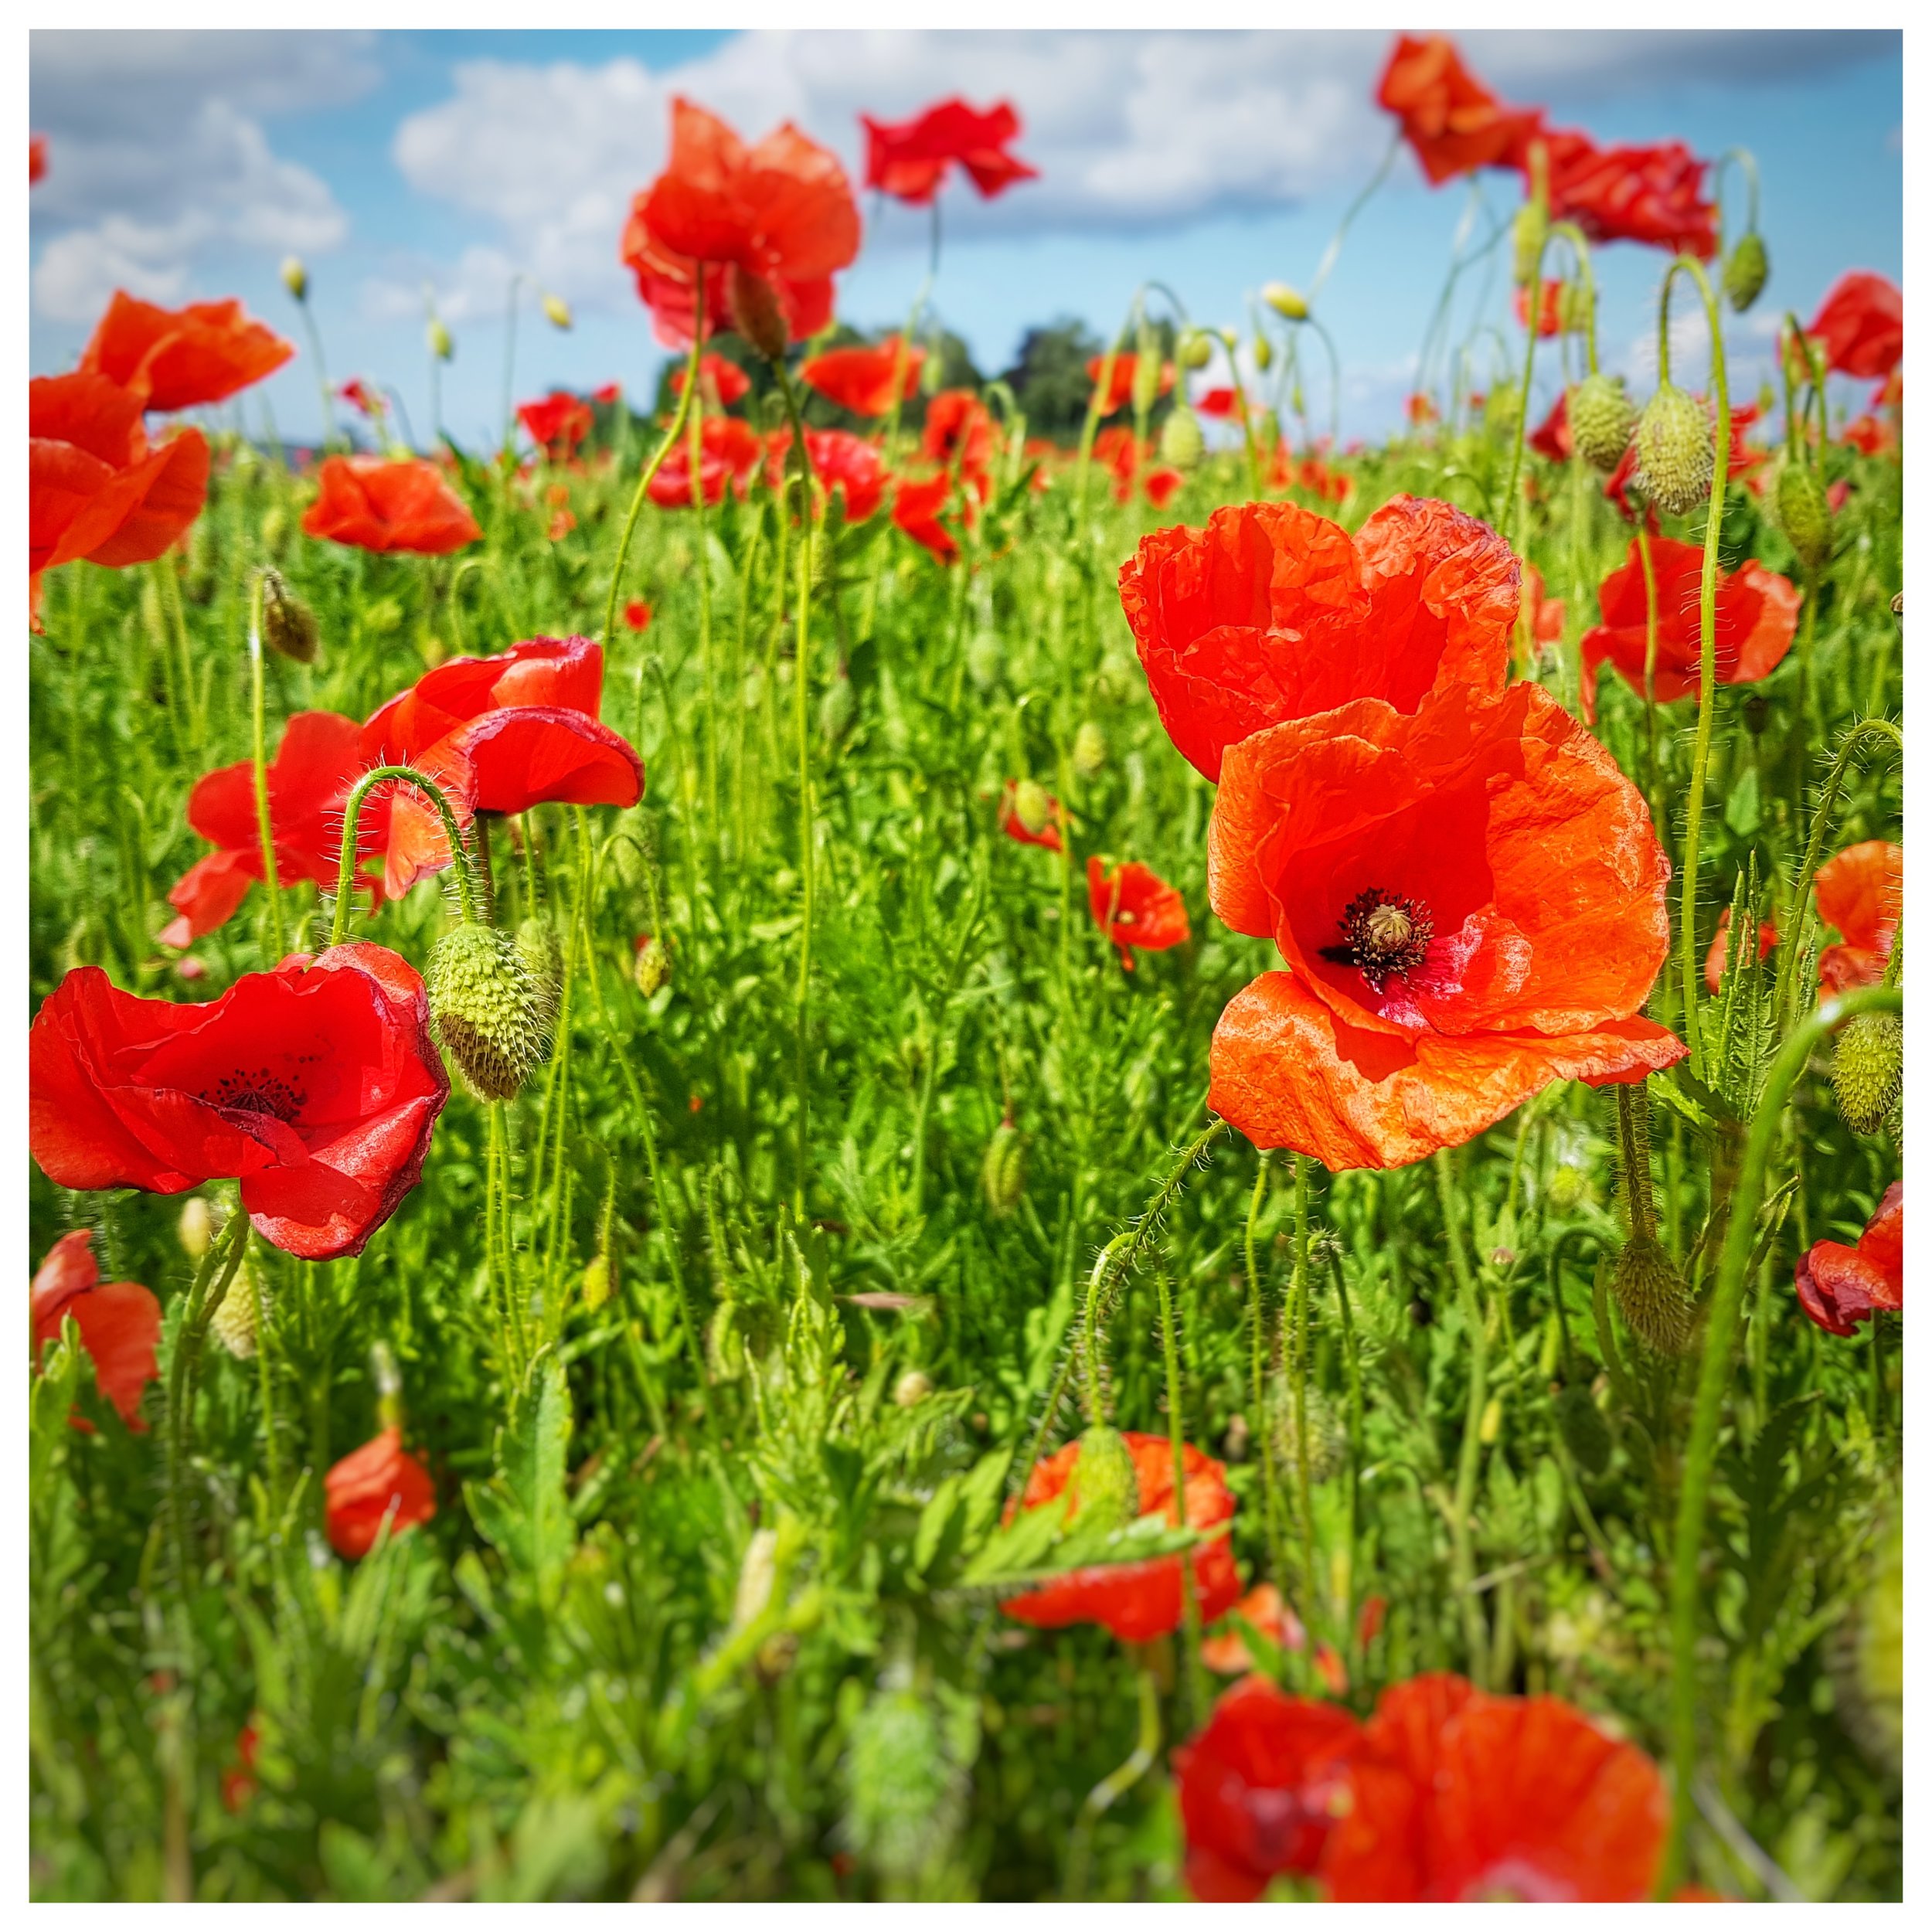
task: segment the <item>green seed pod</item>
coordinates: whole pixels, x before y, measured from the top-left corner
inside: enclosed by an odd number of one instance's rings
[[[1090,719],[1083,722],[1077,730],[1071,750],[1073,768],[1082,778],[1090,778],[1105,766],[1108,748],[1104,733],[1098,723]]]
[[[1777,520],[1803,566],[1809,571],[1817,571],[1829,556],[1832,543],[1832,512],[1825,495],[1807,463],[1787,452],[1780,460],[1775,484],[1774,503]]]
[[[1723,280],[1725,295],[1733,311],[1740,314],[1750,309],[1763,289],[1768,276],[1768,259],[1766,247],[1760,235],[1753,230],[1740,236],[1724,266]]]
[[[1182,404],[1172,410],[1162,424],[1158,445],[1160,461],[1168,466],[1185,471],[1193,470],[1205,454],[1205,444],[1199,423],[1192,410]]]
[[[878,1689],[853,1723],[844,1770],[847,1796],[841,1836],[889,1886],[907,1886],[944,1855],[960,1820],[963,1782],[949,1752],[942,1713],[931,1697],[921,1695],[908,1684]]]
[[[1485,398],[1484,407],[1484,426],[1494,436],[1506,442],[1515,435],[1522,409],[1520,386],[1512,382],[1498,384],[1490,390]]]
[[[1554,1416],[1560,1436],[1575,1463],[1587,1474],[1600,1477],[1608,1467],[1613,1447],[1608,1427],[1589,1389],[1579,1384],[1564,1386],[1554,1400]]]
[[[486,1100],[513,1098],[530,1073],[549,1058],[551,1043],[540,995],[524,954],[509,937],[492,927],[464,922],[448,933],[432,952],[426,977],[434,1035],[474,1094]]]
[[[281,655],[304,665],[314,664],[319,648],[319,626],[311,608],[291,594],[279,573],[270,570],[264,573],[261,628],[263,640]]]
[[[647,935],[636,947],[633,969],[634,981],[640,994],[648,999],[652,996],[672,978],[670,953],[664,940],[656,935]]]
[[[1831,1077],[1841,1117],[1855,1134],[1875,1134],[1884,1127],[1901,1094],[1903,1066],[1903,1016],[1898,1013],[1875,1012],[1856,1015],[1838,1029],[1835,1039]]]
[[[999,1123],[988,1143],[982,1161],[982,1187],[989,1209],[996,1216],[1003,1218],[1014,1212],[1024,1193],[1026,1182],[1026,1138],[1009,1118]]]
[[[1083,1433],[1071,1481],[1076,1498],[1074,1518],[1084,1526],[1095,1521],[1108,1528],[1123,1527],[1134,1520],[1139,1513],[1138,1479],[1130,1451],[1118,1431],[1107,1425],[1095,1425]]]
[[[1715,461],[1712,423],[1703,406],[1675,383],[1662,383],[1639,417],[1636,434],[1640,485],[1662,510],[1672,515],[1685,515],[1709,498],[1713,487]]]
[[[1641,1235],[1628,1242],[1620,1255],[1611,1283],[1611,1291],[1628,1326],[1639,1338],[1658,1353],[1679,1355],[1687,1350],[1695,1312],[1679,1272],[1663,1247],[1652,1237]]]

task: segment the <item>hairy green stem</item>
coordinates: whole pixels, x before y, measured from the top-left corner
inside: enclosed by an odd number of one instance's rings
[[[363,774],[352,790],[344,807],[344,825],[338,872],[336,903],[330,941],[332,947],[346,940],[353,902],[359,816],[369,793],[379,784],[392,781],[406,781],[429,799],[438,813],[453,856],[461,917],[465,923],[475,923],[477,916],[470,855],[452,804],[439,784],[404,764],[380,766]]]

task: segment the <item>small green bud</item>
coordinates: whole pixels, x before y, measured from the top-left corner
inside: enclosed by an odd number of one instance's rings
[[[1310,1480],[1318,1483],[1338,1472],[1345,1463],[1349,1444],[1343,1416],[1321,1389],[1311,1386],[1307,1390],[1306,1449]],[[1275,1374],[1268,1395],[1276,1457],[1284,1468],[1298,1471],[1302,1450],[1297,1390],[1286,1373]]]
[[[1191,328],[1182,333],[1176,345],[1176,361],[1185,369],[1197,370],[1207,366],[1213,355],[1213,344],[1211,338],[1201,330]]]
[[[1253,339],[1253,358],[1257,372],[1266,373],[1271,369],[1274,356],[1274,350],[1272,341],[1264,332],[1257,332]]]
[[[508,936],[492,927],[465,922],[447,933],[431,954],[427,978],[433,1031],[471,1091],[485,1100],[513,1098],[530,1073],[549,1057],[551,1039],[542,995],[523,952]]]
[[[1270,281],[1262,288],[1262,300],[1280,316],[1291,321],[1306,320],[1310,312],[1309,304],[1304,297],[1291,286],[1280,281]]]
[[[1107,1528],[1124,1527],[1134,1520],[1139,1513],[1138,1481],[1131,1454],[1118,1431],[1107,1425],[1096,1425],[1083,1433],[1071,1481],[1076,1497],[1073,1519],[1085,1526],[1094,1521]]]
[[[663,939],[655,935],[645,935],[636,947],[633,971],[634,981],[641,995],[648,999],[671,979],[671,961],[668,950]]]
[[[1601,1475],[1608,1467],[1613,1448],[1608,1427],[1588,1387],[1572,1384],[1563,1388],[1556,1397],[1553,1406],[1556,1423],[1562,1440],[1576,1464],[1588,1475]]]
[[[1071,751],[1072,763],[1076,773],[1083,778],[1090,778],[1104,767],[1108,753],[1105,733],[1098,723],[1090,719],[1083,722],[1076,733]]]
[[[1626,1245],[1619,1257],[1611,1284],[1612,1294],[1628,1328],[1642,1341],[1660,1354],[1681,1355],[1687,1350],[1695,1312],[1682,1277],[1668,1254],[1652,1236],[1638,1235]]]
[[[305,266],[299,257],[291,254],[284,258],[280,272],[284,284],[293,298],[299,302],[306,301],[309,284]]]
[[[1025,830],[1036,836],[1045,830],[1051,815],[1052,800],[1044,787],[1034,780],[1027,777],[1015,783],[1012,800],[1013,816]]]
[[[1575,447],[1593,467],[1606,474],[1614,471],[1622,459],[1638,424],[1638,412],[1626,393],[1622,379],[1598,372],[1587,376],[1570,390],[1566,417]]]
[[[1013,1212],[1025,1192],[1026,1138],[1009,1118],[996,1127],[983,1158],[981,1179],[985,1197],[993,1215],[1003,1218]]]
[[[178,1237],[182,1249],[190,1260],[199,1264],[206,1254],[220,1223],[214,1206],[206,1197],[194,1194],[184,1203],[178,1223]]]
[[[1522,412],[1522,393],[1519,384],[1512,382],[1497,384],[1486,395],[1484,408],[1484,422],[1486,429],[1492,434],[1506,442],[1514,436]]]
[[[286,507],[279,502],[270,505],[263,514],[259,527],[263,547],[270,553],[278,552],[287,529],[288,517]]]
[[[847,1795],[841,1835],[882,1880],[893,1886],[909,1886],[943,1855],[958,1825],[961,1808],[961,1780],[947,1749],[946,1727],[935,1699],[905,1685],[890,1685],[876,1692],[853,1722],[844,1770]]]
[[[311,608],[291,593],[277,571],[268,570],[263,573],[262,638],[274,650],[291,661],[306,665],[315,662],[320,645],[319,625]]]
[[[260,1289],[263,1314],[268,1312],[269,1299],[266,1284],[259,1281],[253,1255],[246,1253],[223,1299],[209,1321],[209,1328],[230,1356],[238,1360],[253,1360],[257,1352],[257,1291]]]
[[[1671,515],[1685,515],[1711,496],[1715,468],[1713,427],[1705,409],[1691,396],[1674,383],[1662,383],[1639,417],[1636,434],[1641,485],[1661,509]]]
[[[1787,451],[1780,458],[1775,485],[1774,502],[1777,520],[1804,569],[1816,572],[1829,556],[1832,543],[1832,515],[1828,498],[1806,461]]]
[[[1733,311],[1740,314],[1750,309],[1764,287],[1768,274],[1768,254],[1760,236],[1753,229],[1740,238],[1724,266],[1723,277],[1724,292]]]
[[[546,293],[542,298],[542,308],[547,319],[559,330],[568,332],[574,326],[571,310],[562,298],[552,293]]]
[[[430,353],[437,361],[447,362],[452,359],[454,352],[453,340],[447,327],[440,317],[431,315],[426,327],[426,342]]]
[[[1590,1182],[1583,1171],[1573,1164],[1558,1165],[1551,1175],[1548,1190],[1549,1205],[1553,1213],[1563,1216],[1572,1213],[1589,1198]]]
[[[893,1396],[895,1404],[902,1408],[914,1407],[931,1393],[933,1386],[930,1379],[923,1371],[910,1368],[903,1373],[894,1385]]]
[[[1873,1012],[1856,1015],[1838,1029],[1835,1039],[1831,1077],[1841,1117],[1855,1134],[1869,1134],[1879,1132],[1887,1122],[1902,1091],[1903,1066],[1903,1015],[1890,1012]]]
[[[837,743],[850,728],[855,711],[855,699],[850,676],[842,671],[832,678],[821,696],[818,709],[818,720],[821,733],[828,743]]]
[[[1902,1527],[1896,1522],[1877,1550],[1875,1567],[1867,1583],[1852,1596],[1853,1607],[1833,1634],[1827,1653],[1839,1716],[1865,1753],[1878,1766],[1896,1776],[1902,1767],[1903,1715],[1903,1558]]]
[[[582,1278],[582,1294],[586,1311],[595,1313],[609,1300],[613,1291],[613,1271],[607,1255],[600,1252],[587,1264]]]
[[[1157,338],[1151,329],[1143,327],[1138,335],[1131,394],[1131,406],[1137,419],[1148,416],[1158,398],[1163,367]]]
[[[1193,470],[1205,454],[1205,444],[1199,423],[1192,410],[1182,404],[1173,409],[1163,423],[1158,440],[1158,457],[1163,464],[1184,471]]]

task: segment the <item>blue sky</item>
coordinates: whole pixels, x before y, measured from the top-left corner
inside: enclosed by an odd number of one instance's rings
[[[458,348],[444,378],[444,421],[461,440],[481,443],[500,430],[508,287],[524,272],[514,386],[519,396],[619,379],[637,394],[662,356],[615,255],[624,209],[662,164],[668,96],[689,91],[753,138],[788,115],[858,166],[859,109],[896,117],[948,93],[1015,100],[1028,130],[1017,146],[1043,176],[985,205],[961,182],[947,189],[937,308],[990,374],[1006,366],[1026,325],[1072,315],[1110,330],[1144,278],[1170,284],[1202,321],[1237,323],[1247,294],[1273,277],[1305,285],[1342,210],[1382,158],[1390,124],[1372,100],[1387,33],[624,32],[35,33],[29,66],[32,126],[50,138],[50,176],[32,193],[32,366],[43,372],[69,366],[114,286],[171,301],[233,294],[293,337],[298,321],[276,270],[291,249],[308,261],[331,377],[361,375],[395,386],[420,434],[428,427],[421,289],[432,285]],[[1773,278],[1755,311],[1728,327],[1740,379],[1754,387],[1779,311],[1809,312],[1837,274],[1857,266],[1899,276],[1903,250],[1902,60],[1898,35],[1590,32],[1461,35],[1469,63],[1502,94],[1608,142],[1679,137],[1710,157],[1741,143],[1758,157]],[[1376,434],[1394,420],[1468,197],[1460,183],[1430,192],[1406,154],[1357,222],[1318,309],[1342,356],[1344,434]],[[866,247],[840,283],[840,314],[862,328],[900,321],[925,268],[925,216],[866,197]],[[1603,352],[1611,365],[1646,372],[1662,255],[1626,244],[1598,251]],[[250,396],[250,427],[267,404],[284,435],[312,436],[318,420],[313,369],[306,354]],[[560,334],[536,311],[539,285],[569,301],[577,325]],[[1488,177],[1486,206],[1505,219],[1518,192],[1511,177]],[[1489,313],[1505,322],[1507,287],[1497,277]]]

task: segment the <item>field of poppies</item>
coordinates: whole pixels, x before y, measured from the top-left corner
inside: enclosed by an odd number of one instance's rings
[[[753,141],[680,99],[666,167],[612,240],[676,369],[655,398],[558,393],[524,403],[501,449],[411,441],[376,382],[322,387],[332,434],[312,451],[240,434],[233,399],[321,338],[302,264],[283,318],[115,296],[76,369],[31,381],[31,1883],[47,1900],[1886,1900],[1902,1889],[1902,297],[1876,274],[1786,291],[1749,157],[1609,147],[1497,97],[1445,40],[1400,38],[1379,84],[1393,140],[1437,185],[1479,173],[1518,213],[1461,250],[1495,267],[1508,366],[1432,338],[1401,434],[1372,447],[1332,440],[1325,280],[1375,271],[1345,246],[1223,330],[1150,283],[1051,424],[1008,383],[955,384],[923,291],[903,329],[866,340],[835,319],[866,189],[916,206],[1028,189],[1019,117],[954,100],[867,129],[865,182],[789,124]],[[1634,386],[1599,369],[1593,259],[1607,247],[1655,252],[1661,372]],[[1726,380],[1725,332],[1760,302],[1777,311],[1779,380],[1747,397]]]

